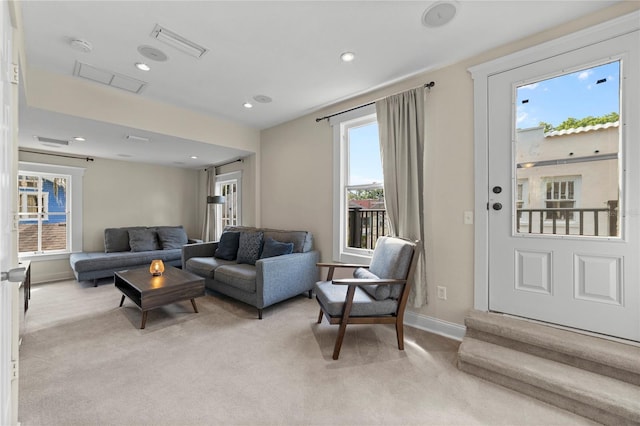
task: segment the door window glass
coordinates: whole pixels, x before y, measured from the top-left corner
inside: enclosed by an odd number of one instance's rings
[[[515,175],[518,185],[514,189],[515,231],[522,234],[574,235],[596,237],[620,237],[619,207],[621,203],[620,169],[620,61],[600,65],[521,85],[516,88],[515,141]]]

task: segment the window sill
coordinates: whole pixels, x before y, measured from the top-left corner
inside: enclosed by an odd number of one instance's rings
[[[338,262],[347,263],[353,263],[358,264],[369,265],[371,261],[372,254],[361,254],[341,252],[339,257]]]
[[[63,260],[68,260],[70,256],[70,252],[64,252],[66,253],[44,254],[20,255],[18,257],[19,261],[29,261],[36,262],[40,261]]]

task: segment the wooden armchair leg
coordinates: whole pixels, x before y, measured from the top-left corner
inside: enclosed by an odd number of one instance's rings
[[[336,360],[338,359],[342,343],[346,332],[346,328],[349,321],[350,312],[352,307],[355,293],[356,285],[349,285],[347,292],[343,314],[342,318],[340,323],[339,330],[334,349],[333,355],[333,359]]]
[[[397,319],[396,324],[396,328],[398,345],[398,349],[400,350],[404,350],[404,345],[403,326],[403,322],[401,319]]]
[[[317,322],[319,325],[322,321],[323,315],[323,311],[321,308],[320,310]]]
[[[343,342],[346,331],[346,326],[347,326],[346,322],[342,322],[339,327],[339,331],[338,334],[334,348],[333,356],[333,360],[337,360],[339,357],[341,346]]]

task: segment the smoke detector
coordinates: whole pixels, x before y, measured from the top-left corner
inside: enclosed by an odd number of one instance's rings
[[[72,39],[70,42],[71,47],[75,50],[76,50],[80,51],[84,53],[88,53],[92,51],[92,47],[91,43],[85,40],[79,39]]]

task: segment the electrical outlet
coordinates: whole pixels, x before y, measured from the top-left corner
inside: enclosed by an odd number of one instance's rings
[[[438,299],[446,300],[447,298],[447,294],[446,287],[442,286],[437,286],[437,295]]]

